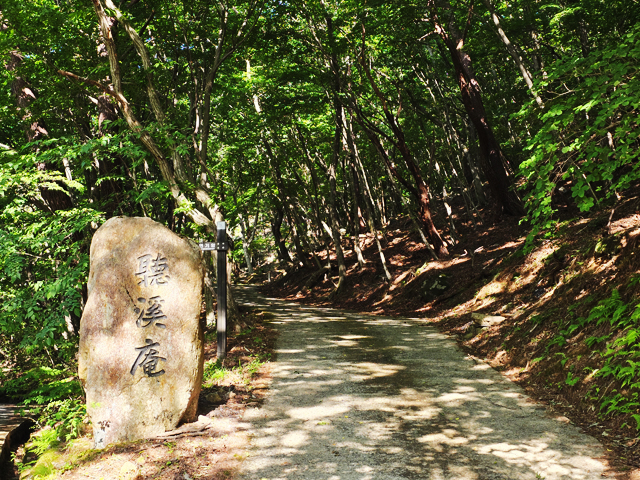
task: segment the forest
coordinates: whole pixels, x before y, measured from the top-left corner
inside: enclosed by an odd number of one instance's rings
[[[79,326],[84,304],[92,234],[113,216],[146,216],[195,241],[215,241],[216,221],[226,220],[233,245],[229,253],[235,276],[307,274],[301,282],[308,291],[325,281],[324,299],[338,302],[356,290],[353,271],[365,268],[365,237],[374,253],[367,262],[384,285],[392,286],[397,275],[389,262],[390,224],[401,218],[420,246],[421,263],[448,261],[459,244],[479,229],[507,223],[521,229],[508,242],[523,236],[516,253],[522,258],[563,232],[566,225],[602,212],[610,225],[615,209],[633,199],[632,211],[638,211],[640,124],[640,4],[635,0],[386,0],[240,0],[233,2],[130,0],[3,0],[0,5],[0,383],[4,397],[29,391],[28,403],[46,405],[78,423],[82,418],[82,390],[75,377]],[[555,343],[559,347],[589,321],[605,323],[621,333],[590,341],[612,360],[600,374],[619,382],[616,395],[600,397],[603,414],[622,413],[635,433],[640,426],[640,354],[637,262],[624,284],[595,299],[581,322]],[[212,288],[207,292],[207,308],[216,297]]]

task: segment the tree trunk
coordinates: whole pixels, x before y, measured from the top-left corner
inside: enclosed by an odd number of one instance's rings
[[[386,259],[378,237],[378,233],[375,225],[377,220],[374,218],[373,203],[365,202],[365,209],[367,217],[367,223],[370,231],[376,243],[384,274],[387,281],[391,283],[392,277],[387,267]],[[371,196],[371,191],[370,193],[368,183],[366,180],[366,174],[362,163],[356,149],[356,154],[355,159],[359,166],[361,174],[363,177],[365,187],[369,196]]]
[[[358,122],[363,128],[383,161],[386,165],[389,171],[414,196],[418,205],[418,217],[437,256],[447,256],[449,252],[434,224],[431,215],[429,192],[428,187],[424,181],[422,175],[414,161],[411,153],[404,142],[404,136],[401,130],[397,126],[396,138],[398,147],[402,146],[400,149],[401,154],[414,180],[415,187],[410,184],[397,170],[389,158],[387,153],[375,132],[368,128],[361,117],[359,115],[355,117]],[[428,248],[432,248],[430,244]]]
[[[532,78],[530,73],[524,64],[514,45],[512,44],[501,26],[499,18],[495,12],[495,9],[490,0],[483,0],[483,2],[489,11],[499,37],[504,44],[508,52],[518,67],[527,86],[531,94],[538,104],[542,109],[544,106],[542,99],[534,90]]]
[[[29,105],[36,100],[36,94],[25,79],[18,75],[14,79],[11,85],[11,91],[16,101],[18,108],[24,113],[23,120],[28,120],[31,116],[29,109]],[[47,207],[53,212],[60,210],[67,210],[73,208],[73,203],[71,197],[63,190],[64,185],[59,181],[57,182],[61,188],[55,189],[40,186],[40,193]],[[33,142],[47,138],[49,135],[47,128],[43,119],[32,119],[25,133],[28,142]],[[23,56],[18,51],[12,51],[9,55],[9,60],[6,66],[6,70],[13,71],[18,69],[23,60]],[[49,172],[58,171],[55,166],[48,163],[38,162],[36,166],[37,170],[43,172]]]
[[[272,231],[280,260],[286,263],[293,263],[291,258],[284,239],[283,239],[281,231],[281,227],[284,217],[284,213],[281,207],[276,207],[274,212],[274,216],[272,222]]]
[[[248,236],[247,231],[250,225],[245,225],[245,221],[243,216],[239,215],[240,225],[242,237],[242,247],[248,274],[251,275],[253,274],[253,269],[250,252],[250,244],[251,240]]]
[[[361,270],[366,262],[363,255],[359,237],[360,231],[360,222],[361,218],[360,211],[360,204],[359,200],[361,196],[359,180],[355,166],[356,148],[353,138],[352,126],[344,114],[344,108],[343,110],[342,121],[344,129],[343,132],[343,141],[346,145],[345,146],[349,152],[349,168],[351,175],[352,222],[353,236],[353,245],[357,258],[359,267]]]
[[[445,243],[442,239],[432,220],[429,195],[429,188],[424,180],[416,162],[406,143],[403,131],[388,106],[387,101],[374,79],[367,63],[363,57],[361,65],[375,94],[381,103],[385,118],[395,137],[395,145],[400,152],[407,167],[415,182],[415,188],[408,189],[415,195],[419,208],[419,217],[426,232],[436,251],[439,256],[448,256],[449,252]],[[371,131],[369,136],[388,167],[392,166],[386,153],[375,133]],[[406,181],[401,180],[400,176],[395,173],[393,174],[406,185]],[[364,39],[365,31],[363,24],[362,29]],[[389,168],[394,173],[395,168]]]
[[[341,242],[341,236],[339,228],[339,223],[337,211],[336,174],[336,168],[339,154],[340,144],[340,135],[341,129],[340,125],[336,125],[336,130],[334,136],[332,157],[328,170],[330,195],[329,200],[329,209],[331,224],[331,232],[335,250],[336,250],[336,257],[338,265],[339,279],[334,294],[339,293],[345,287],[346,279],[346,267]],[[336,111],[336,116],[340,113]]]
[[[455,69],[461,93],[462,101],[469,116],[476,129],[484,161],[483,168],[496,206],[504,213],[519,216],[523,214],[523,209],[520,201],[516,194],[511,190],[511,183],[508,172],[505,166],[506,160],[490,126],[482,98],[482,93],[471,64],[471,57],[463,50],[464,38],[452,24],[447,32],[441,24],[435,10],[434,1],[430,0],[430,15],[436,31],[447,47]]]

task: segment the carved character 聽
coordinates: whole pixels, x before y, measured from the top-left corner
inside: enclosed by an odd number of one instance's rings
[[[170,278],[168,270],[168,266],[167,259],[159,252],[155,258],[150,254],[146,254],[138,257],[139,271],[134,274],[140,278],[139,285],[147,286],[158,285],[163,285],[167,284]]]

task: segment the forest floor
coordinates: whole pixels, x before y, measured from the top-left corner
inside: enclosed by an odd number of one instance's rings
[[[610,326],[592,321],[568,335],[566,330],[576,317],[586,317],[599,300],[609,298],[613,289],[619,290],[622,299],[635,306],[640,296],[638,286],[628,286],[632,277],[640,272],[640,192],[637,188],[615,205],[585,217],[564,204],[558,205],[562,219],[555,232],[550,232],[527,256],[521,252],[528,231],[516,218],[504,217],[496,221],[465,216],[461,205],[457,207],[455,221],[459,242],[450,249],[450,257],[435,261],[412,230],[410,218],[392,221],[380,236],[392,281],[387,283],[372,235],[360,235],[366,263],[362,269],[358,265],[351,240],[345,240],[348,280],[345,291],[336,296],[331,295],[338,280],[335,270],[310,287],[307,283],[315,271],[301,267],[295,270],[264,271],[250,280],[263,280],[262,293],[305,304],[389,316],[421,317],[453,337],[464,351],[487,362],[509,379],[517,383],[530,395],[602,442],[608,452],[610,465],[620,473],[628,472],[629,478],[640,478],[640,440],[632,414],[602,415],[601,402],[605,396],[617,390],[629,396],[634,393],[610,379],[594,375],[602,365],[602,356],[594,353],[603,345],[587,346],[584,339],[606,335]],[[434,220],[440,225],[446,224],[446,218],[440,211]]]

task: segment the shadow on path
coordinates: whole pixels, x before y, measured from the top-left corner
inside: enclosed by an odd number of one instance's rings
[[[273,326],[279,331],[276,362],[272,366],[273,380],[269,397],[261,408],[247,410],[245,418],[252,426],[252,446],[240,477],[247,480],[314,479],[336,480],[451,479],[487,480],[492,479],[597,479],[606,469],[597,458],[604,455],[596,440],[583,434],[574,426],[549,417],[545,409],[529,400],[520,388],[483,363],[477,363],[459,350],[455,343],[424,322],[417,319],[387,318],[304,306],[261,297],[250,287],[234,287],[240,302],[273,313]]]

